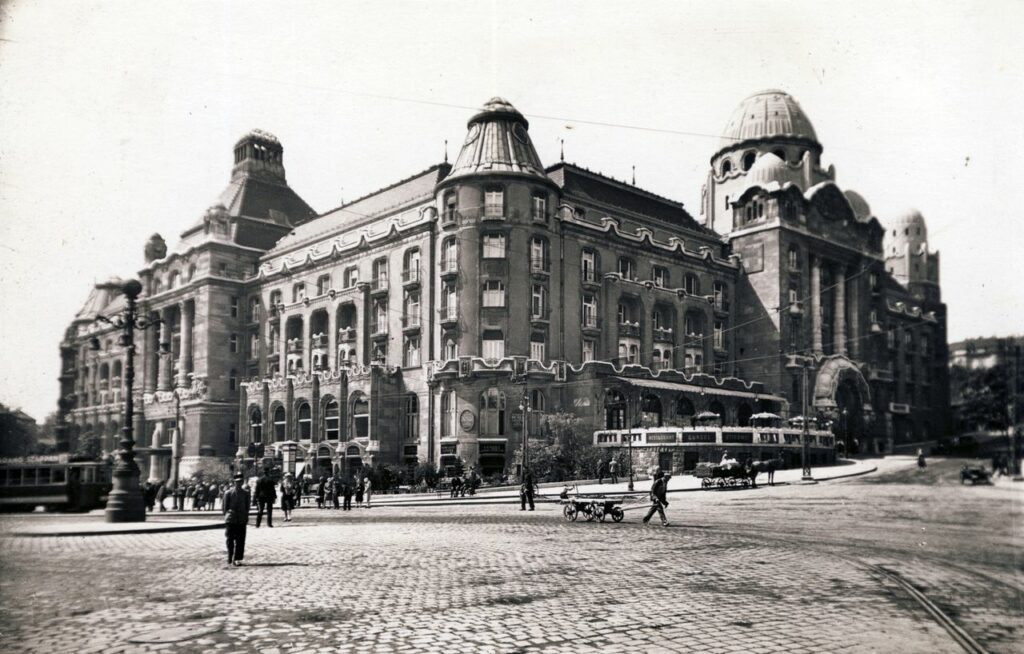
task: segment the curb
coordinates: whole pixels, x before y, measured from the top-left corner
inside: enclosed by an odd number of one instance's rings
[[[49,532],[22,532],[12,531],[0,535],[8,537],[25,538],[72,537],[104,536],[109,535],[151,534],[206,530],[222,528],[224,523],[214,522],[207,524],[174,525],[155,527],[151,529],[132,529],[92,530],[57,531]]]

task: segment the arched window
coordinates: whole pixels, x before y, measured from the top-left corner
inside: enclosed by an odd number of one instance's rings
[[[457,271],[458,267],[458,249],[456,237],[449,237],[443,241],[441,252],[441,264],[442,272],[450,272]]]
[[[262,413],[259,408],[255,408],[250,411],[249,417],[250,431],[250,438],[251,442],[262,442]]]
[[[418,440],[419,436],[418,396],[414,393],[406,396],[404,401],[403,428],[403,433],[406,440]]]
[[[699,278],[691,273],[685,276],[684,281],[684,289],[687,294],[692,295],[698,295],[700,292],[700,285]]]
[[[297,414],[297,418],[299,430],[299,440],[311,440],[312,436],[312,428],[311,409],[309,403],[303,402],[298,407]]]
[[[722,164],[721,169],[721,174],[724,175],[728,174],[732,172],[732,163],[730,159],[725,159]]]
[[[365,438],[369,436],[369,404],[364,395],[356,393],[352,402],[352,417],[353,427],[352,432],[356,438]]]
[[[744,171],[748,171],[753,165],[756,159],[756,152],[750,151],[745,153],[742,160],[742,166]]]
[[[541,389],[534,389],[530,391],[530,407],[531,411],[544,412],[546,411],[546,397]]]
[[[278,406],[275,410],[273,415],[274,429],[274,442],[280,442],[286,440],[286,413],[284,407]]]
[[[626,404],[625,399],[620,392],[612,390],[607,392],[605,396],[605,429],[625,429],[625,418]]]
[[[531,271],[538,272],[547,272],[549,269],[549,261],[548,244],[547,240],[539,236],[535,236],[531,238],[530,249],[530,261]]]
[[[695,415],[695,408],[692,402],[685,396],[680,396],[676,403],[676,416],[678,421],[685,421],[691,418]]]
[[[503,436],[505,432],[505,394],[496,388],[492,387],[482,392],[480,400],[480,436]]]
[[[445,340],[443,349],[445,360],[453,360],[458,358],[458,345],[454,336],[448,336]]]
[[[717,414],[724,425],[725,411],[724,406],[716,400],[711,402],[708,407],[708,410],[713,413]]]
[[[750,420],[753,412],[751,406],[746,403],[742,403],[737,410],[737,425],[741,427],[746,427],[750,425]]]
[[[331,399],[324,405],[324,424],[325,438],[328,440],[338,440],[340,436],[339,403],[335,400]]]
[[[641,405],[641,422],[643,427],[661,427],[663,424],[661,400],[656,396],[652,394],[644,396]]]

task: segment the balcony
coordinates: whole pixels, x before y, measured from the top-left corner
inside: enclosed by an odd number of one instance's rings
[[[730,304],[728,300],[720,297],[716,297],[713,302],[713,306],[715,313],[727,315],[730,309]]]
[[[790,303],[789,308],[789,313],[792,315],[803,315],[804,312],[803,303],[798,301]]]
[[[439,268],[439,273],[442,279],[450,279],[456,277],[458,274],[458,261],[453,258],[451,259],[442,259]]]
[[[287,347],[286,352],[289,354],[302,353],[303,349],[303,344],[302,339],[299,338],[287,339]]]
[[[601,286],[601,282],[600,277],[596,270],[583,270],[581,274],[581,283],[585,286],[592,286],[597,287]]]
[[[419,285],[421,280],[420,268],[413,268],[402,272],[402,280],[403,286],[408,287]]]
[[[378,277],[370,281],[370,289],[371,295],[387,295],[389,288],[388,280],[386,276],[378,276]]]
[[[449,306],[445,307],[441,307],[438,311],[440,324],[444,327],[449,327],[457,324],[459,319],[458,308],[455,306]]]
[[[314,349],[324,349],[328,347],[328,340],[325,334],[320,333],[314,334],[311,338],[311,347]]]
[[[653,331],[653,340],[656,342],[663,342],[672,343],[674,333],[672,328],[655,327]]]
[[[875,381],[892,382],[894,379],[893,372],[891,364],[884,367],[880,366],[872,366],[869,371],[868,376],[869,381]]]
[[[339,342],[351,342],[356,340],[356,329],[353,327],[343,327],[338,329],[338,338]]]
[[[591,332],[596,332],[600,331],[600,319],[595,315],[584,313],[584,314],[581,326],[584,331]]]
[[[419,313],[407,315],[402,317],[402,326],[404,331],[415,331],[420,329],[421,325],[421,317]]]
[[[619,337],[634,337],[639,338],[640,334],[640,327],[638,322],[631,323],[627,321],[619,323]]]
[[[544,307],[538,311],[536,310],[531,310],[531,315],[530,319],[533,324],[543,323],[544,324],[548,323],[550,319],[550,308]]]
[[[550,264],[545,260],[541,259],[531,258],[530,263],[530,271],[532,275],[547,277],[550,273]]]
[[[376,322],[370,324],[371,338],[376,339],[383,338],[387,338],[388,334],[388,324],[385,322]]]

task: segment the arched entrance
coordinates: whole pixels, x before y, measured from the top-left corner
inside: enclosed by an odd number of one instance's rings
[[[837,442],[843,444],[842,449],[849,455],[856,454],[860,448],[860,443],[864,442],[865,425],[863,415],[863,401],[856,384],[852,379],[844,379],[838,385],[835,397],[837,418],[833,427]]]
[[[842,449],[849,453],[855,453],[863,448],[859,445],[870,440],[866,430],[865,415],[871,412],[869,387],[859,368],[846,356],[838,355],[823,360],[814,384],[814,407],[825,412],[833,422],[833,431],[838,443],[842,443]]]

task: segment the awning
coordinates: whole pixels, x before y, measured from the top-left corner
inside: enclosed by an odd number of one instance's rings
[[[297,478],[301,476],[305,467],[305,461],[297,463],[295,472],[294,476]]]
[[[751,419],[773,419],[777,420],[782,418],[774,413],[766,412],[761,412],[763,413],[758,413],[751,416]]]
[[[613,377],[617,380],[637,387],[699,394],[703,391],[706,394],[769,400],[781,402],[787,401],[783,398],[766,393],[757,393],[724,389],[712,387],[650,379],[641,379],[622,377]]]

